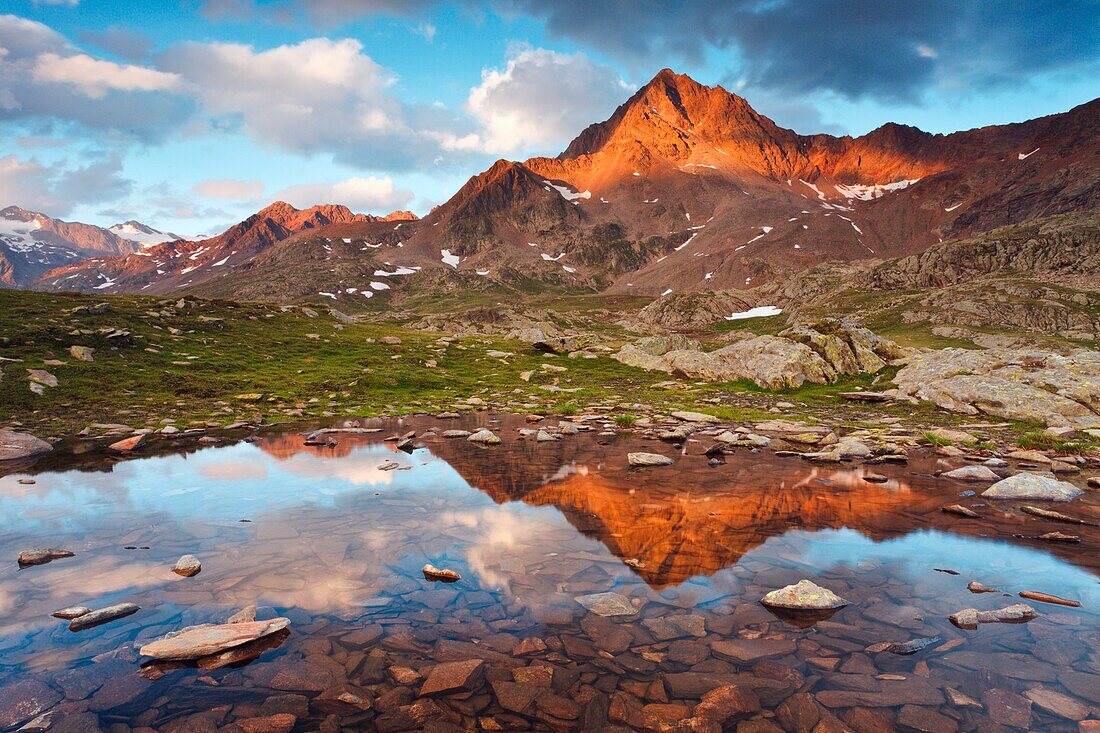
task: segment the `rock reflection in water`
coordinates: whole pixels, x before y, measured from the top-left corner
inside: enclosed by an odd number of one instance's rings
[[[1099,704],[1097,560],[1090,528],[1082,547],[1039,547],[1011,541],[1020,518],[998,511],[981,522],[944,517],[938,510],[959,488],[932,476],[933,462],[915,459],[910,467],[874,466],[889,482],[868,484],[860,467],[821,467],[767,453],[739,453],[713,469],[701,455],[684,455],[669,469],[629,470],[626,451],[669,448],[627,437],[605,446],[584,435],[549,444],[507,442],[494,448],[430,437],[410,456],[382,441],[388,433],[337,436],[336,447],[304,447],[300,435],[275,435],[227,447],[113,463],[110,471],[71,471],[57,458],[26,487],[13,475],[0,478],[0,551],[13,558],[20,548],[49,545],[71,547],[77,556],[25,571],[0,569],[0,727],[12,724],[14,697],[30,695],[58,713],[55,724],[105,730],[112,724],[168,730],[236,724],[245,729],[451,730],[474,724],[484,729],[659,729],[695,715],[691,730],[859,730],[994,730],[995,726],[1070,731]],[[291,633],[258,645],[228,666],[141,665],[133,646],[190,624],[221,621],[251,603],[261,617],[288,616]],[[996,594],[970,595],[965,586],[972,579],[1013,594],[1028,587],[1080,599],[1082,610],[1040,605],[1041,617],[1027,624],[959,631],[946,618],[964,606],[991,608],[1013,602]],[[807,576],[852,602],[827,619],[807,624],[776,617],[757,602],[764,593]],[[143,611],[77,636],[48,613],[76,603],[97,607],[133,600]],[[585,611],[574,598],[607,591],[623,595],[638,613],[604,619]],[[941,640],[906,656],[865,651],[872,644],[937,637]],[[191,579],[175,576],[169,567],[184,552],[199,556],[204,571]],[[460,571],[463,580],[445,585],[426,581],[419,570],[427,563]],[[396,433],[438,424],[428,420],[394,426]],[[517,424],[508,420],[492,429],[508,437]],[[482,659],[483,667],[438,665]]]

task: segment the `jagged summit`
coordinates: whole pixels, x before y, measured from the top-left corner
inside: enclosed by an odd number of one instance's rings
[[[364,299],[364,288],[389,297],[420,282],[477,287],[497,280],[506,287],[536,281],[567,287],[651,295],[690,291],[754,287],[779,275],[829,261],[892,257],[919,252],[939,241],[1055,213],[1077,211],[1100,205],[1100,100],[1037,120],[946,134],[931,134],[909,125],[889,123],[860,136],[801,133],[779,126],[741,96],[664,68],[604,120],[586,127],[559,156],[497,161],[419,221],[404,211],[381,217],[354,213],[340,205],[299,208],[278,200],[217,237],[200,243],[163,245],[172,257],[127,257],[125,266],[101,261],[43,276],[42,287],[72,289],[106,288],[105,292],[175,292],[220,283],[218,293],[290,298],[307,279],[322,297]],[[256,288],[268,276],[268,289]]]

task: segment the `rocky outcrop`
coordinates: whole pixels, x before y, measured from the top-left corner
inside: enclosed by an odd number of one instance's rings
[[[909,289],[938,287],[966,283],[984,276],[1006,272],[1015,272],[1030,278],[1062,273],[1070,275],[1100,275],[1100,214],[1093,211],[1045,218],[1014,226],[1000,228],[972,238],[938,244],[921,253],[883,263],[872,270],[868,278],[873,289]]]
[[[898,394],[932,402],[945,409],[972,415],[981,414],[1054,426],[1089,427],[1100,426],[1100,351],[1079,350],[1063,355],[1035,351],[1003,349],[973,350],[951,348],[937,351],[919,352],[895,377]]]
[[[655,300],[643,308],[630,320],[629,325],[644,328],[659,327],[665,329],[697,329],[722,320],[733,313],[747,311],[755,305],[751,300],[752,295],[746,291],[693,292],[672,294]]]
[[[807,382],[821,384],[835,382],[840,376],[876,372],[887,364],[904,356],[906,351],[893,342],[882,338],[852,321],[830,319],[791,327],[776,336],[764,335],[743,339],[709,353],[694,349],[676,349],[660,353],[658,348],[642,348],[651,344],[628,344],[612,357],[623,363],[643,369],[714,381],[751,380],[759,386],[770,389],[798,387]]]

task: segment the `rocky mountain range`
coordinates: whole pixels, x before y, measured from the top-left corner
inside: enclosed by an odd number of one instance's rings
[[[123,251],[54,269],[37,280],[36,288],[65,290],[158,293],[187,292],[280,300],[319,296],[362,303],[364,297],[400,295],[411,289],[562,287],[656,296],[687,292],[752,288],[828,262],[895,258],[919,253],[936,244],[1048,215],[1095,209],[1100,199],[1100,99],[1048,118],[940,135],[892,123],[860,136],[802,135],[781,127],[723,88],[705,86],[666,68],[605,120],[582,131],[558,157],[499,162],[468,181],[453,197],[420,220],[403,211],[381,218],[356,214],[338,205],[300,210],[278,202],[211,240],[167,242],[140,252]]]
[[[65,221],[15,206],[10,206],[0,211],[0,287],[17,287],[25,285],[51,269],[81,261],[93,257],[109,257],[125,255],[141,249],[141,244],[128,235],[129,229],[146,228],[135,221],[107,229],[92,225]]]
[[[296,246],[290,241],[297,233],[308,232],[321,238],[312,242],[322,253],[333,249],[326,234],[343,244],[350,244],[352,237],[375,237],[416,218],[410,212],[398,212],[382,217],[353,213],[343,205],[319,205],[300,210],[285,202],[277,201],[217,236],[201,240],[171,240],[122,257],[94,258],[56,269],[44,276],[38,284],[45,289],[83,291],[96,290],[109,293],[136,292],[147,294],[166,294],[210,284],[231,273],[235,281],[251,279],[251,274],[262,270],[267,266],[276,267],[287,249],[275,246],[286,242],[289,249]],[[295,256],[295,267],[310,268],[302,252]],[[342,252],[342,257],[349,257],[350,253]]]

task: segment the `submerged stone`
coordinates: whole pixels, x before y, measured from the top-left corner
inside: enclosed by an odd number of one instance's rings
[[[611,616],[632,615],[638,613],[628,598],[620,594],[612,592],[605,592],[575,597],[576,602],[596,615],[606,617]]]

